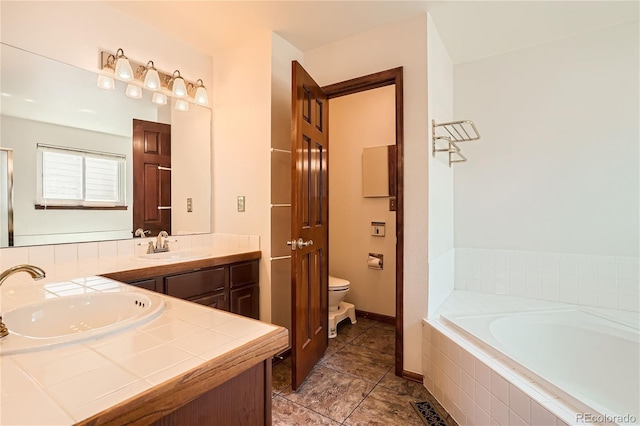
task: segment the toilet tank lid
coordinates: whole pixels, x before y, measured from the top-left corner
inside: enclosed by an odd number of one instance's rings
[[[347,287],[350,285],[349,281],[344,279],[331,276],[329,276],[329,288],[342,288]]]

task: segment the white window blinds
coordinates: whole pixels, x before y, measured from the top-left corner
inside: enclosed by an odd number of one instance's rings
[[[125,195],[125,157],[120,155],[79,150],[42,145],[38,145],[39,163],[41,172],[38,176],[41,202],[48,204],[102,205],[124,205]]]

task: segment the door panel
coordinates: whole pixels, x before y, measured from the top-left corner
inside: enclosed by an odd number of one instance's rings
[[[319,359],[323,356],[328,344],[328,267],[327,258],[328,236],[328,164],[327,160],[328,138],[327,97],[321,89],[295,60],[292,65],[292,228],[291,236],[297,243],[292,249],[292,386],[294,390],[299,387]],[[298,238],[306,244],[297,245]]]
[[[160,231],[164,230],[171,234],[171,177],[170,173],[171,165],[171,125],[133,119],[133,178],[134,184],[133,229],[140,228],[151,231],[151,235],[157,235]]]

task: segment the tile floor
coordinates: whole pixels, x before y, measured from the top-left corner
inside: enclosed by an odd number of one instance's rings
[[[353,325],[347,320],[339,324],[337,337],[329,340],[329,346],[324,356],[314,368],[301,387],[294,393],[291,388],[291,366],[289,358],[273,367],[273,378],[272,418],[274,426],[307,425],[424,425],[409,402],[414,401],[428,401],[438,404],[422,384],[394,376],[394,349],[395,331],[393,326],[360,317],[357,323]],[[456,424],[438,405],[442,417],[448,426]]]

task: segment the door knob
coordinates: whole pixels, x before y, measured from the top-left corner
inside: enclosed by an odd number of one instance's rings
[[[299,240],[294,240],[288,241],[285,243],[289,246],[291,246],[292,250],[294,250],[298,247],[300,248],[310,246],[314,245],[313,244],[313,240],[304,241],[302,238],[297,239]]]
[[[313,244],[313,240],[311,240],[311,239],[305,242],[302,238],[299,238],[297,242],[297,243],[299,247],[303,247],[312,246]]]

